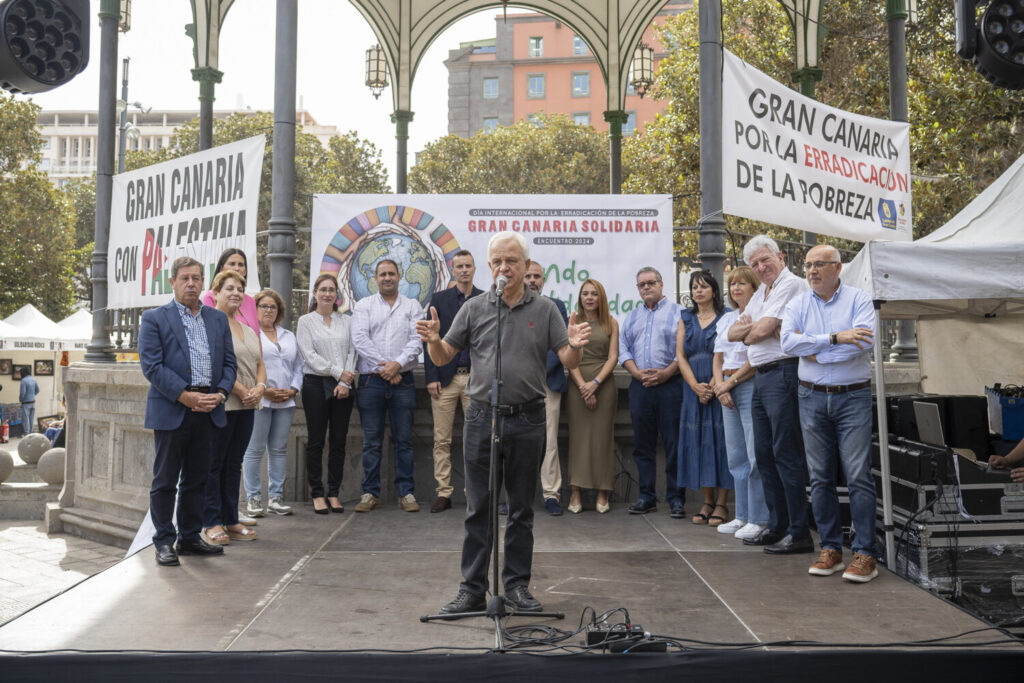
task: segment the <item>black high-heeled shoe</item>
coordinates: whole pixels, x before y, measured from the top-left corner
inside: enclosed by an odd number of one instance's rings
[[[333,505],[328,496],[327,502],[330,512],[335,513],[344,513],[344,507],[342,503],[337,506]]]
[[[326,505],[326,498],[320,497],[314,497],[313,501],[314,512],[317,514],[325,515],[330,513],[330,507],[317,508],[314,501],[318,498],[322,498]]]

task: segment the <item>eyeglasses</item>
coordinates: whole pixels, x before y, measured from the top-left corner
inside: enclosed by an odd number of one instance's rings
[[[813,269],[818,270],[824,269],[828,265],[838,263],[838,261],[816,261],[812,262],[805,262],[803,265],[803,269],[805,272],[809,271]]]
[[[316,292],[321,293],[336,293],[337,291],[338,290],[332,287],[330,288],[320,288],[316,290]]]
[[[260,304],[256,307],[261,310],[272,311],[277,311],[277,305]]]
[[[637,289],[643,289],[649,287],[653,287],[659,284],[660,280],[647,280],[643,281],[637,282]]]

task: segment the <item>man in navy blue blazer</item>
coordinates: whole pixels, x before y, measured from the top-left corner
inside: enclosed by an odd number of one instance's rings
[[[430,397],[434,427],[434,444],[433,448],[434,474],[437,484],[435,500],[430,509],[433,514],[450,509],[453,490],[451,483],[451,442],[456,406],[461,402],[464,415],[469,405],[469,396],[467,391],[470,369],[469,348],[462,350],[451,362],[440,367],[434,364],[425,349],[424,358],[425,379]],[[455,286],[433,294],[428,305],[436,309],[439,316],[441,337],[447,333],[457,312],[467,300],[483,292],[474,286],[475,260],[468,250],[459,250],[452,256],[452,269],[455,280]]]
[[[227,424],[223,406],[234,385],[237,367],[227,316],[216,309],[201,305],[199,298],[203,286],[202,265],[192,257],[181,257],[172,262],[171,281],[174,298],[169,304],[143,312],[139,336],[139,352],[142,371],[150,383],[144,426],[154,430],[155,455],[151,493],[150,514],[156,530],[153,539],[158,564],[166,566],[179,565],[178,554],[222,554],[223,547],[210,544],[201,538],[202,510],[213,430]],[[177,532],[172,520],[177,497]]]
[[[546,414],[546,448],[540,471],[541,486],[546,511],[553,516],[561,516],[560,491],[562,482],[561,469],[557,438],[559,426],[561,397],[567,390],[567,382],[563,366],[555,352],[549,349],[547,359],[546,377],[547,393],[545,398]],[[524,276],[524,283],[534,291],[540,294],[546,281],[543,266],[532,260]],[[568,324],[568,315],[564,302],[554,297],[548,297],[554,302],[564,321]]]

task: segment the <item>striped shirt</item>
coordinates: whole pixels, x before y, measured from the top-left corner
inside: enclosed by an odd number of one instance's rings
[[[188,343],[191,371],[191,385],[209,387],[212,381],[212,365],[210,347],[207,335],[207,331],[202,316],[202,304],[196,314],[192,314],[191,310],[173,298],[184,327]]]
[[[417,364],[423,348],[419,335],[416,331],[416,322],[424,317],[423,308],[418,301],[398,294],[392,307],[378,293],[360,300],[353,306],[352,327],[352,338],[358,354],[357,367],[361,374],[380,374],[380,364],[387,362],[398,362],[401,372],[412,370]]]
[[[681,307],[664,296],[651,311],[646,305],[633,309],[621,326],[619,338],[619,361],[623,366],[627,360],[633,360],[638,369],[663,369],[675,361],[676,334],[680,317]]]

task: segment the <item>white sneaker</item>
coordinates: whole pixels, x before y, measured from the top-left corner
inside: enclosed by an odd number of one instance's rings
[[[739,530],[746,525],[746,521],[738,518],[736,518],[729,522],[721,524],[717,527],[717,532],[725,534],[734,534]]]
[[[272,497],[269,502],[267,508],[269,511],[279,515],[290,515],[294,512],[291,507],[284,504],[281,497]]]
[[[259,524],[255,518],[248,515],[240,512],[238,522],[245,526],[256,526]]]
[[[734,534],[737,539],[744,540],[753,539],[765,529],[767,525],[762,525],[750,522],[737,531]]]
[[[247,516],[255,518],[262,517],[265,515],[260,496],[257,495],[252,497],[248,498],[247,502],[246,511]]]

